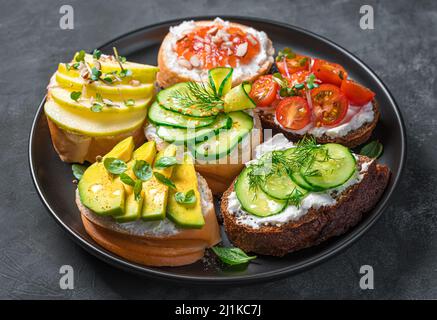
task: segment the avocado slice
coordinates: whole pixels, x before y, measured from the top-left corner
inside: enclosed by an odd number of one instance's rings
[[[105,158],[112,157],[127,161],[131,158],[134,147],[134,142],[132,137],[128,137],[116,145],[108,154],[103,157],[102,161],[93,163],[85,172],[78,185],[79,194],[82,204],[97,214],[107,216],[117,216],[124,214],[125,200],[125,191],[123,183],[111,175],[104,166],[103,162]]]
[[[144,192],[141,192],[141,197],[137,200],[133,191],[133,187],[125,184],[124,185],[126,196],[125,210],[123,215],[115,217],[116,221],[121,223],[126,222],[134,221],[140,218],[143,204],[144,200]],[[156,152],[156,145],[155,141],[150,141],[145,143],[140,147],[133,152],[132,160],[128,162],[128,169],[125,173],[135,180],[137,179],[133,171],[133,167],[137,159],[138,160],[143,160],[152,165]]]
[[[167,201],[168,195],[169,187],[161,183],[153,176],[151,179],[143,183],[143,188],[145,200],[143,206],[141,217],[145,220],[150,221],[157,220],[161,220],[165,218],[166,214]],[[177,148],[173,145],[169,145],[167,148],[159,152],[156,157],[155,162],[164,157],[175,157]],[[173,167],[168,167],[164,169],[155,169],[155,171],[160,173],[164,175],[165,177],[170,178],[172,174]]]
[[[202,212],[200,201],[200,194],[198,190],[197,176],[195,170],[193,161],[191,157],[185,154],[184,163],[176,165],[173,171],[172,178],[173,183],[176,185],[176,190],[172,189],[169,190],[169,194],[167,206],[167,217],[177,225],[183,228],[194,228],[199,229],[204,226],[205,222]],[[185,193],[191,190],[194,191],[196,198],[196,202],[190,205],[178,203],[175,198],[176,192],[183,192]]]

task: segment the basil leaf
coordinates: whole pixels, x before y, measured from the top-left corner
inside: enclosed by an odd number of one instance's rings
[[[122,160],[115,158],[105,158],[104,163],[104,165],[107,171],[113,174],[118,175],[122,173],[127,170],[127,164]]]
[[[101,56],[102,52],[100,50],[96,49],[93,51],[93,57],[94,59],[99,60]]]
[[[80,180],[82,177],[87,168],[87,166],[78,164],[73,164],[72,166],[72,170],[74,177],[78,180]]]
[[[73,100],[77,102],[78,100],[81,96],[81,92],[79,91],[73,91],[72,93],[71,91],[70,98]]]
[[[129,99],[124,102],[126,106],[134,106],[135,104],[135,100],[133,99]]]
[[[92,67],[91,72],[91,80],[95,81],[99,80],[100,76],[101,78],[102,72],[95,67]]]
[[[160,169],[172,166],[176,164],[177,163],[177,159],[174,157],[161,157],[154,163],[155,168]]]
[[[136,180],[134,184],[134,192],[135,200],[138,201],[141,199],[142,183],[142,181],[140,180]]]
[[[371,142],[362,147],[360,151],[360,154],[371,158],[379,158],[383,151],[383,146],[379,141],[375,140]]]
[[[78,62],[84,61],[85,56],[85,52],[84,50],[80,50],[78,54],[76,56],[75,61]]]
[[[256,256],[248,256],[245,252],[238,248],[223,247],[219,247],[215,246],[217,247],[212,247],[213,252],[218,256],[221,261],[229,265],[235,265],[247,263],[247,262],[256,258]]]
[[[174,189],[176,189],[176,187],[174,183],[169,179],[167,178],[162,174],[158,172],[153,172],[154,175],[157,180],[163,184],[168,186]]]
[[[130,186],[134,186],[135,185],[135,181],[127,174],[125,173],[121,173],[120,176],[120,180],[125,184]]]
[[[196,198],[193,188],[186,193],[182,192],[178,192],[174,195],[176,202],[183,204],[193,204],[196,202]]]
[[[137,160],[134,165],[133,170],[134,173],[137,178],[143,181],[145,181],[149,180],[152,176],[152,171],[151,167],[146,161],[142,160]]]

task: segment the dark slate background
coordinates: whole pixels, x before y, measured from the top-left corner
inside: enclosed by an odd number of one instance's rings
[[[242,299],[371,298],[437,298],[437,220],[436,216],[437,150],[435,146],[437,119],[436,91],[437,1],[328,1],[269,1],[222,0],[218,1],[119,1],[22,1],[2,0],[0,4],[0,96],[1,106],[0,163],[1,173],[0,198],[0,298],[28,299],[67,298],[99,299],[106,298],[145,298],[160,299],[181,298]],[[346,48],[363,60],[382,78],[397,100],[405,118],[408,135],[408,160],[403,179],[391,205],[372,229],[350,248],[331,260],[304,273],[276,281],[246,286],[212,287],[183,285],[142,278],[113,268],[90,255],[75,244],[47,213],[37,195],[30,178],[27,160],[28,135],[35,110],[45,91],[45,87],[58,62],[70,59],[74,51],[82,48],[89,50],[116,36],[145,25],[180,17],[206,14],[210,15],[231,14],[268,18],[299,26],[324,36]],[[62,4],[72,4],[75,10],[75,30],[65,32],[59,28],[59,9]],[[372,4],[375,11],[375,31],[362,31],[359,27],[359,9],[362,4]],[[66,263],[75,268],[75,290],[59,290],[59,267]],[[365,264],[373,265],[375,272],[375,289],[364,291],[359,288],[359,267]]]

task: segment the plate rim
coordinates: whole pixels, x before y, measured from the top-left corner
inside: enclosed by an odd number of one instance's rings
[[[88,252],[107,263],[118,268],[144,276],[159,278],[163,280],[199,284],[225,284],[248,283],[256,281],[265,281],[298,273],[308,269],[328,260],[347,248],[360,238],[380,217],[386,208],[398,186],[404,170],[407,151],[407,140],[405,123],[397,102],[385,84],[370,67],[352,53],[334,42],[309,30],[286,23],[264,18],[250,16],[228,15],[199,15],[167,20],[144,26],[117,36],[96,48],[100,48],[139,32],[169,24],[174,24],[189,20],[214,19],[219,16],[225,20],[242,20],[271,25],[287,29],[291,29],[328,44],[353,60],[370,75],[375,79],[394,108],[395,114],[400,125],[401,141],[401,153],[398,171],[396,175],[392,174],[393,186],[390,190],[386,190],[385,199],[379,200],[377,205],[379,208],[370,218],[356,226],[334,246],[308,258],[299,264],[265,272],[248,275],[233,275],[220,277],[214,276],[206,276],[202,277],[196,276],[175,274],[170,271],[140,265],[132,263],[89,242],[60,219],[55,211],[46,200],[37,177],[32,155],[34,147],[33,142],[36,126],[43,114],[42,110],[46,98],[46,94],[42,99],[35,114],[30,131],[28,145],[28,158],[31,177],[38,195],[48,212],[72,239]]]

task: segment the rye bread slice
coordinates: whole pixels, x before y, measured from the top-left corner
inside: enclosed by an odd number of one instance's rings
[[[370,137],[375,128],[380,116],[379,106],[376,100],[372,101],[374,114],[374,118],[372,122],[365,124],[359,128],[351,131],[344,136],[334,138],[324,134],[320,137],[316,137],[317,142],[322,144],[329,143],[336,143],[341,144],[349,148],[353,148],[366,142]],[[272,129],[273,135],[277,133],[282,133],[290,140],[296,142],[302,139],[303,135],[290,132],[283,129],[274,121],[275,116],[273,112],[257,108],[256,110],[261,120],[263,129]]]
[[[341,235],[360,221],[366,212],[370,211],[377,203],[382,195],[389,181],[390,171],[388,167],[373,161],[369,166],[367,171],[360,182],[351,186],[336,196],[336,204],[332,206],[325,206],[318,209],[311,209],[298,220],[289,222],[280,226],[269,225],[254,229],[249,226],[237,223],[236,217],[228,211],[228,197],[234,190],[234,182],[222,196],[221,210],[227,235],[233,244],[245,251],[264,255],[281,256],[298,250],[317,245],[331,237]],[[358,165],[360,170],[362,163],[371,161],[367,157],[359,156]]]

